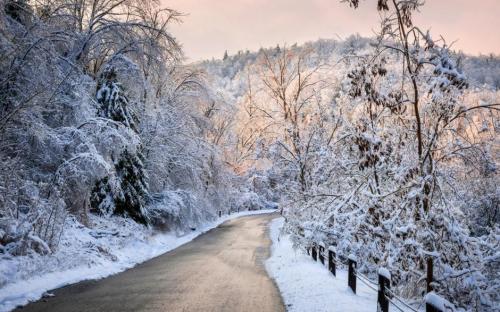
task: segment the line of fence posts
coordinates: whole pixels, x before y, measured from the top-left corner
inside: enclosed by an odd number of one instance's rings
[[[392,295],[390,294],[391,280],[390,272],[384,268],[380,268],[378,273],[377,311],[384,312],[388,312]],[[427,261],[426,284],[428,294],[425,298],[426,302],[426,312],[445,312],[442,307],[444,305],[438,303],[441,302],[449,303],[433,292],[431,284],[433,280],[433,258],[428,258]],[[356,292],[356,285],[357,275],[356,271],[357,265],[357,258],[352,254],[348,256],[348,285],[355,294]],[[313,243],[310,247],[306,248],[308,256],[310,254],[315,262],[318,260],[324,265],[325,259],[325,247],[324,243]],[[336,277],[336,250],[334,246],[329,246],[328,251],[328,270]],[[405,304],[409,309],[416,311],[408,306],[409,305]]]

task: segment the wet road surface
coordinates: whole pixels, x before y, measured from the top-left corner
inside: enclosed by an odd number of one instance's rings
[[[273,214],[264,214],[243,217],[226,222],[192,241],[172,251],[139,265],[134,268],[102,280],[82,282],[52,291],[56,296],[37,301],[17,310],[25,312],[38,311],[64,312],[81,311],[100,311],[104,312],[119,311],[207,311],[228,311],[277,312],[284,311],[283,303],[277,288],[265,271],[263,261],[268,258],[271,241],[268,236],[268,223],[277,216]]]

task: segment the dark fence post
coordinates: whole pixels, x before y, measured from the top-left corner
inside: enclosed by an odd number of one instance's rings
[[[355,272],[357,265],[357,260],[355,256],[351,254],[348,258],[348,285],[352,290],[355,294],[356,292],[356,277]]]
[[[315,260],[313,261],[317,261],[317,251],[316,246],[314,243],[311,248],[311,250],[312,258]]]
[[[222,215],[222,211],[219,210],[219,219]]]
[[[389,310],[389,302],[388,295],[386,291],[386,289],[390,289],[390,281],[391,277],[390,272],[386,269],[381,267],[378,271],[378,282],[379,286],[378,293],[378,299],[377,303],[378,303],[377,311],[382,312],[388,312]]]
[[[427,274],[426,279],[427,289],[427,293],[431,292],[432,291],[433,273],[433,259],[430,257],[428,257],[427,260]]]
[[[437,308],[433,305],[429,303],[426,303],[426,310],[424,311],[429,312],[445,312]]]
[[[324,265],[325,261],[325,246],[323,242],[320,242],[319,247],[319,258],[320,262]]]
[[[333,247],[331,245],[328,249],[328,267],[331,273],[335,276],[336,276],[336,272],[335,261],[336,255]]]

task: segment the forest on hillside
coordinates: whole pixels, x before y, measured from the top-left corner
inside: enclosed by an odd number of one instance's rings
[[[500,56],[471,56],[455,50],[445,41],[412,22],[423,2],[414,0],[345,1],[355,15],[358,5],[370,5],[383,16],[374,38],[352,36],[344,40],[320,40],[299,45],[281,43],[274,47],[221,55],[221,59],[186,64],[181,44],[170,31],[171,25],[182,20],[181,13],[154,0],[0,0],[0,262],[0,288],[17,280],[114,257],[115,249],[158,232],[173,232],[182,235],[216,219],[219,214],[278,207],[286,220],[285,227],[299,249],[320,241],[336,246],[338,257],[357,256],[361,272],[373,277],[381,265],[392,273],[394,291],[417,307],[426,291],[426,265],[431,261],[434,267],[433,290],[466,311],[491,311],[500,300],[500,152]]]

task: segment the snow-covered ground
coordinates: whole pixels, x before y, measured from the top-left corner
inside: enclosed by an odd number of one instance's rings
[[[260,210],[258,211],[247,211],[224,216],[195,230],[188,233],[175,233],[156,234],[151,230],[139,225],[128,219],[116,217],[109,219],[94,217],[91,221],[93,225],[92,230],[76,222],[70,222],[62,236],[59,250],[52,255],[42,256],[37,254],[25,256],[0,258],[0,312],[9,311],[20,305],[40,299],[46,291],[84,280],[98,279],[121,272],[145,261],[169,251],[192,240],[198,236],[228,220],[247,215],[275,212],[277,210]]]
[[[272,220],[270,227],[271,238],[273,242],[271,256],[266,262],[266,268],[270,275],[277,283],[288,311],[292,312],[296,311],[323,312],[347,311],[354,312],[372,312],[377,310],[377,293],[360,282],[357,283],[357,294],[353,293],[347,285],[347,271],[338,268],[336,278],[319,262],[315,262],[301,250],[294,250],[289,236],[280,233],[284,221],[283,217]]]

